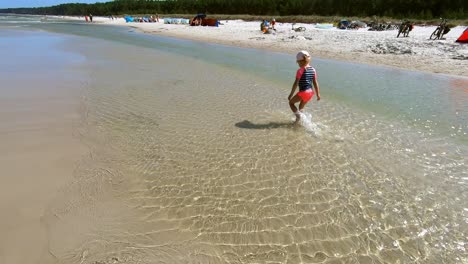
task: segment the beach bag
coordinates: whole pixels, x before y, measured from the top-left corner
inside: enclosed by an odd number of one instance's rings
[[[447,25],[444,29],[444,30],[443,34],[447,34],[450,30],[450,29]]]
[[[211,26],[218,27],[219,24],[217,19],[202,19],[201,25],[204,26]]]

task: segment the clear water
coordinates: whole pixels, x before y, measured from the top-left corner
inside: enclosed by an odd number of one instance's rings
[[[321,102],[312,101],[307,107],[306,119],[298,126],[292,124],[294,118],[286,103],[296,66],[291,55],[187,41],[141,34],[129,28],[59,22],[17,22],[0,24],[11,31],[12,25],[29,30],[44,30],[57,33],[64,39],[60,48],[87,58],[82,64],[90,74],[82,84],[87,92],[83,100],[83,122],[79,134],[92,150],[92,155],[84,159],[76,173],[77,180],[51,208],[51,213],[60,216],[50,226],[50,237],[60,236],[63,230],[74,230],[77,218],[96,227],[84,233],[73,247],[51,243],[51,252],[64,263],[188,263],[304,263],[327,262],[372,263],[463,263],[467,261],[468,214],[467,195],[467,79],[327,60],[312,59],[319,73],[322,95]]]
[[[321,85],[326,86],[328,98],[391,118],[398,119],[426,129],[430,133],[442,133],[466,142],[468,130],[467,110],[468,92],[468,79],[426,73],[407,71],[389,68],[327,60],[314,59],[313,63],[319,70]],[[211,63],[228,67],[266,78],[285,86],[290,86],[292,74],[296,67],[290,55],[253,49],[242,49],[211,44],[194,42],[136,33],[134,29],[94,25],[90,25],[83,22],[63,21],[57,24],[56,19],[48,18],[47,22],[39,23],[28,24],[30,21],[39,17],[26,17],[19,25],[46,30],[114,41],[141,47],[152,48],[198,59]]]

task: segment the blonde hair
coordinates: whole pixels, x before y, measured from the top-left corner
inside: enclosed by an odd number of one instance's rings
[[[305,65],[310,64],[311,60],[311,56],[307,56],[305,55],[302,60],[299,60],[297,61],[302,68],[301,64],[303,64],[303,66],[307,66]]]

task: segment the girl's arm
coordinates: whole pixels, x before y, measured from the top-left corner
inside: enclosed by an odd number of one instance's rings
[[[294,83],[293,83],[290,95],[288,96],[288,100],[290,100],[293,96],[298,84],[299,80],[300,79],[295,79]]]
[[[316,78],[313,81],[314,89],[315,87],[315,92],[317,96],[317,101],[320,100],[320,90],[318,82]]]

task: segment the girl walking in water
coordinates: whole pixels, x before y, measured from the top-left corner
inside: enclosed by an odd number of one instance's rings
[[[296,60],[299,66],[299,68],[296,73],[296,77],[292,87],[290,95],[288,97],[290,107],[293,112],[296,116],[296,122],[300,121],[301,113],[308,101],[314,96],[314,92],[312,86],[315,88],[315,92],[317,96],[317,101],[321,100],[320,99],[320,90],[319,85],[317,79],[317,75],[316,71],[310,64],[311,59],[310,54],[306,51],[300,51],[296,56]],[[295,96],[294,94],[295,90],[299,85],[299,91]],[[299,109],[294,105],[299,102]]]

